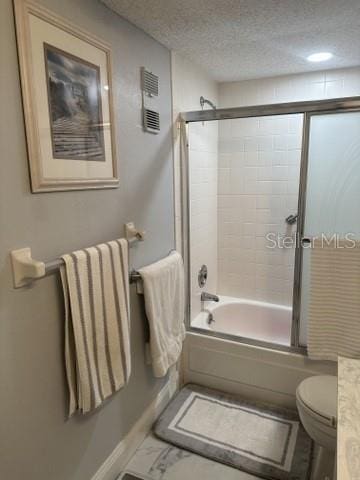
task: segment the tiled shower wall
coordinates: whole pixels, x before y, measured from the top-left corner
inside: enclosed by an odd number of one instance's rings
[[[309,73],[295,75],[283,76],[238,82],[228,82],[219,84],[219,104],[221,108],[254,105],[300,101],[318,100],[329,98],[338,98],[346,96],[355,96],[360,95],[360,67]]]
[[[197,283],[197,275],[202,264],[207,264],[209,273],[206,289],[211,292],[217,292],[217,274],[218,270],[217,257],[217,193],[218,141],[218,127],[217,122],[209,122],[203,125],[202,123],[190,124],[188,128],[189,136],[189,161],[190,227],[191,301],[191,314],[193,319],[200,311],[200,289]],[[187,60],[173,52],[172,57],[172,70],[174,129],[175,214],[176,218],[176,248],[181,251],[181,217],[180,144],[179,133],[176,120],[180,112],[200,109],[200,96],[204,96],[217,104],[218,100],[218,87],[216,82],[210,79],[203,71]]]
[[[269,248],[273,244],[266,239],[266,233],[291,235],[296,229],[286,224],[285,219],[288,215],[296,213],[297,207],[301,145],[302,116],[269,117],[229,120],[220,122],[218,210],[218,289],[220,294],[286,305],[291,304],[294,257],[294,249]]]
[[[222,294],[285,305],[292,305],[292,293],[294,253],[292,249],[270,249],[265,236],[267,232],[292,234],[296,227],[288,227],[284,221],[287,215],[296,213],[299,175],[302,117],[289,116],[219,121],[218,219],[218,292]],[[219,84],[219,107],[228,107],[341,97],[360,95],[360,69],[357,68],[249,81]]]
[[[206,290],[222,294],[243,297],[288,305],[292,303],[293,251],[285,250],[273,250],[265,248],[264,234],[268,231],[292,233],[296,227],[287,228],[284,219],[288,214],[296,212],[300,152],[301,120],[299,116],[285,117],[252,119],[191,124],[189,128],[190,152],[190,194],[191,200],[190,235],[191,257],[191,293],[192,317],[196,316],[200,308],[200,290],[197,285],[197,272],[203,263],[208,265],[210,274]],[[360,69],[349,69],[239,82],[217,84],[189,61],[173,53],[172,62],[174,120],[179,112],[199,109],[199,98],[201,94],[223,107],[228,107],[352,96],[360,94]],[[175,127],[174,136],[176,238],[177,249],[181,248],[181,219],[179,133]]]
[[[192,294],[191,313],[193,319],[200,311],[200,298],[201,290],[198,285],[197,280],[199,269],[205,263],[208,269],[208,279],[204,290],[213,293],[217,293],[218,269],[217,221],[218,183],[217,179],[218,167],[218,127],[217,122],[208,122],[203,125],[199,123],[189,124],[189,149],[190,183],[189,187],[190,199],[190,232],[191,248],[190,252],[191,262],[191,280]]]

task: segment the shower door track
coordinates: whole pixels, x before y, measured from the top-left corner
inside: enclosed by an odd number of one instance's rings
[[[181,168],[182,217],[181,222],[182,246],[186,273],[188,306],[187,310],[186,329],[191,332],[238,342],[248,345],[307,355],[307,348],[300,344],[299,334],[300,330],[302,260],[302,253],[301,240],[296,245],[293,292],[293,310],[291,334],[291,345],[287,346],[219,332],[205,330],[191,326],[190,317],[190,298],[191,292],[190,269],[190,221],[189,176],[189,149],[187,124],[197,122],[281,115],[304,114],[303,124],[298,204],[298,221],[297,236],[302,240],[304,232],[306,193],[308,166],[308,153],[311,116],[318,114],[325,114],[354,111],[360,111],[360,96],[333,99],[250,106],[184,112],[179,115],[180,130]]]
[[[213,110],[203,110],[184,112],[180,114],[180,119],[186,123],[221,120],[241,118],[296,114],[301,114],[314,112],[318,113],[337,110],[355,110],[360,108],[360,96],[321,100],[272,104],[239,107],[225,108]]]

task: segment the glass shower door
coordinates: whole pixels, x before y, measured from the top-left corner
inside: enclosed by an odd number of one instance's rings
[[[301,237],[310,239],[324,235],[328,238],[344,238],[347,234],[353,239],[360,239],[360,112],[353,111],[344,113],[314,114],[309,117],[308,132],[308,141],[306,195],[304,189],[302,193],[305,197],[305,214],[302,227]],[[299,343],[304,347],[307,343],[307,323],[310,288],[310,262],[311,250],[306,242],[302,244],[302,269],[300,282],[301,288]]]

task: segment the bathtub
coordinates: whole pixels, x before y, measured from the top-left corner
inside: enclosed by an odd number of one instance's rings
[[[245,338],[282,345],[289,346],[291,341],[292,308],[285,306],[224,296],[219,296],[220,300],[218,303],[212,302],[205,302],[205,310],[201,312],[196,317],[191,323],[191,326],[198,328]],[[209,313],[211,313],[214,321],[208,324]]]

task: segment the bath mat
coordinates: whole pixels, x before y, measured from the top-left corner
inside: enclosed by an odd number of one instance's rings
[[[133,475],[128,473],[124,473],[126,474],[117,480],[144,480],[143,478],[136,476]]]
[[[234,467],[262,478],[274,480],[307,480],[310,474],[312,451],[312,441],[302,427],[298,415],[294,411],[254,401],[245,400],[214,390],[194,385],[186,385],[173,399],[158,420],[154,427],[154,432],[158,437],[179,447]]]

